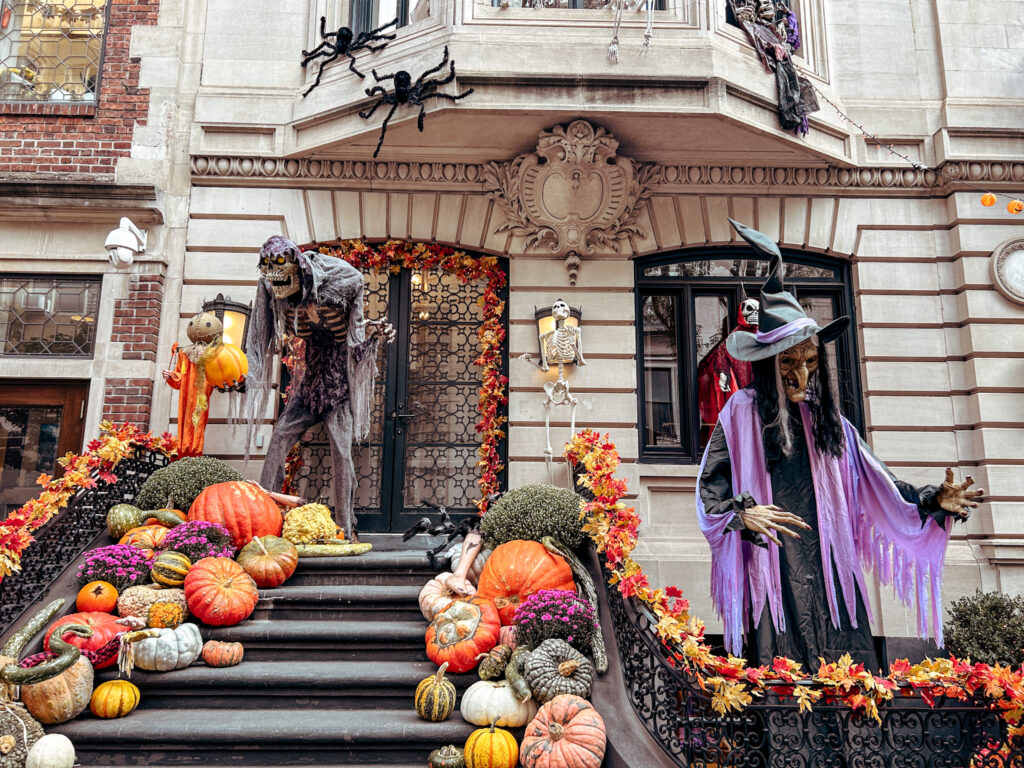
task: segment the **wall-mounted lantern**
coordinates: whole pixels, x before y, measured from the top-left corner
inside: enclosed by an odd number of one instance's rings
[[[223,341],[233,344],[245,351],[247,327],[251,313],[252,305],[234,301],[219,293],[215,299],[203,303],[203,311],[214,314],[223,324]]]

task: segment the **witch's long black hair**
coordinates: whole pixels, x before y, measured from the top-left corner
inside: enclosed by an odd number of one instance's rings
[[[792,455],[792,439],[801,439],[802,429],[790,415],[784,392],[780,389],[776,355],[767,359],[753,362],[753,389],[761,423],[766,465],[769,470],[785,456]],[[839,458],[845,447],[843,427],[835,388],[833,384],[825,345],[818,342],[818,369],[808,380],[806,401],[812,417],[812,433],[816,451]]]

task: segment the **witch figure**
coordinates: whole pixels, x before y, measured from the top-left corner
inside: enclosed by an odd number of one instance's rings
[[[771,664],[774,656],[786,656],[815,671],[820,657],[833,662],[846,652],[869,669],[878,669],[866,596],[864,567],[873,568],[882,584],[892,584],[903,603],[916,598],[919,636],[931,635],[942,646],[941,583],[945,552],[953,519],[965,518],[982,497],[983,490],[967,490],[974,480],[954,484],[951,469],[940,486],[914,487],[895,478],[840,413],[825,346],[845,331],[850,319],[844,316],[822,327],[805,314],[795,297],[783,288],[783,262],[777,245],[763,234],[730,220],[734,228],[755,250],[772,261],[769,277],[761,290],[758,331],[730,334],[727,344],[730,356],[753,364],[753,383],[729,398],[712,433],[699,470],[698,519],[712,550],[712,598],[723,620],[727,650],[756,664]]]

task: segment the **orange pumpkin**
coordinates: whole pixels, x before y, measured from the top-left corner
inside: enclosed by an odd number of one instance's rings
[[[130,545],[149,553],[159,549],[169,529],[161,524],[149,524],[133,528],[123,535],[118,543],[122,545]]]
[[[184,590],[189,611],[203,623],[215,626],[232,626],[247,618],[254,611],[258,598],[258,589],[252,578],[233,559],[221,557],[202,558],[193,566],[184,580]]]
[[[76,598],[76,609],[80,612],[95,612],[112,613],[116,606],[119,594],[116,588],[107,581],[94,581],[87,584],[80,589]]]
[[[1024,201],[1018,200],[1016,199],[1011,201],[1007,204],[1007,208],[1008,212],[1015,215],[1024,212]]]
[[[241,384],[248,372],[248,363],[247,358],[241,348],[234,344],[225,342],[215,356],[205,364],[206,381],[211,385],[223,391],[229,387]]]
[[[280,536],[283,526],[283,518],[277,505],[271,497],[257,485],[242,481],[231,481],[212,485],[203,490],[191,505],[188,516],[190,521],[201,520],[221,524],[231,533],[234,546],[240,550],[256,536]]]
[[[252,578],[260,588],[278,587],[293,575],[298,563],[298,553],[294,544],[289,540],[274,536],[266,536],[261,538],[256,537],[238,553],[236,560]]]
[[[525,768],[600,768],[606,749],[606,729],[602,718],[590,703],[581,697],[569,694],[561,694],[542,706],[533,720],[527,725],[520,752],[520,763]]]
[[[202,649],[202,658],[207,665],[213,667],[230,667],[238,664],[243,660],[244,649],[241,643],[210,640],[205,643]]]
[[[436,615],[426,634],[427,655],[438,667],[447,662],[450,673],[460,673],[470,671],[478,665],[478,655],[485,654],[496,645],[501,625],[493,602],[477,597],[454,600]]]
[[[520,603],[527,597],[541,590],[575,590],[570,567],[564,558],[548,551],[541,543],[533,541],[514,540],[501,545],[495,549],[486,562],[480,577],[477,592],[479,597],[493,600],[503,625],[512,624],[514,614]]]
[[[65,625],[85,625],[93,630],[92,636],[85,637],[75,634],[67,634],[66,641],[78,647],[84,651],[98,651],[102,649],[117,635],[126,631],[126,627],[118,623],[119,619],[109,613],[92,611],[68,614],[52,623],[46,633],[43,644],[44,650],[51,650],[50,643],[51,637],[56,629]],[[97,670],[111,666],[115,663],[117,654],[113,653],[106,660],[98,661],[94,665]]]

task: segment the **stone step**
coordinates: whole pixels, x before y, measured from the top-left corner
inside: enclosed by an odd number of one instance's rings
[[[366,619],[387,620],[414,620],[422,617],[418,607],[418,595],[420,588],[414,585],[378,585],[356,584],[330,585],[294,585],[289,582],[279,587],[260,591],[260,598],[251,620],[362,620]]]
[[[300,557],[298,569],[287,583],[291,585],[388,584],[421,586],[428,580],[447,567],[447,561],[442,559],[436,567],[431,565],[425,553],[425,548],[414,550],[373,550],[360,556],[340,557]]]
[[[144,766],[337,765],[367,764],[378,765],[424,765],[431,750],[448,743],[462,746],[476,726],[466,723],[455,713],[445,722],[433,723],[421,720],[412,709],[319,709],[308,707],[299,709],[276,710],[271,717],[262,709],[231,709],[193,708],[171,712],[163,709],[139,710],[124,719],[102,720],[88,713],[64,724],[48,727],[47,733],[63,733],[73,741],[80,766]]]
[[[427,625],[419,616],[419,620],[401,621],[297,621],[265,620],[247,621],[232,627],[203,627],[203,638],[241,642],[245,648],[245,659],[252,661],[287,660],[294,663],[304,661],[374,661],[395,660],[416,661],[425,659],[425,636]]]
[[[181,670],[165,673],[133,671],[131,680],[143,691],[139,711],[159,709],[184,711],[198,705],[212,709],[240,708],[287,709],[309,708],[324,709],[413,709],[415,690],[420,681],[436,673],[436,668],[431,662],[395,661],[383,665],[356,661],[341,662],[245,661],[236,666],[227,668],[209,667],[200,663]],[[445,675],[453,683],[460,696],[465,689],[480,679],[474,672],[461,675]],[[117,678],[117,670],[112,668],[98,673],[98,681]]]

